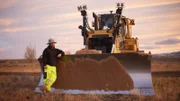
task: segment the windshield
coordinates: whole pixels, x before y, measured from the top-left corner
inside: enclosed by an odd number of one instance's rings
[[[104,29],[110,29],[113,25],[114,21],[114,17],[113,14],[109,14],[107,15],[101,15],[101,28]]]

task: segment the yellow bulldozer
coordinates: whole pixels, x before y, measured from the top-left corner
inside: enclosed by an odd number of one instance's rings
[[[93,13],[94,22],[92,24],[93,28],[90,27],[87,18],[87,6],[78,6],[78,10],[83,18],[83,24],[78,27],[81,31],[81,35],[83,36],[83,44],[85,45],[84,49],[77,51],[76,54],[66,55],[60,58],[59,58],[57,66],[57,79],[52,88],[51,91],[56,93],[77,94],[131,94],[154,95],[155,93],[152,85],[151,72],[151,53],[145,53],[141,50],[139,50],[138,42],[138,38],[133,38],[132,35],[131,28],[135,23],[134,19],[126,18],[122,13],[124,5],[123,3],[117,3],[117,8],[115,14],[111,11],[107,14],[98,14]],[[41,86],[43,83],[43,72],[38,86]],[[41,92],[37,86],[36,92]],[[39,60],[42,67],[41,57]]]
[[[86,7],[79,6],[78,9],[83,17],[83,27],[81,24],[78,28],[82,30],[82,35],[84,38],[84,45],[86,45],[86,47],[85,48],[89,50],[92,49],[98,50],[103,53],[117,53],[136,52],[141,52],[143,51],[139,51],[138,42],[137,43],[138,39],[137,38],[133,38],[131,32],[131,26],[134,25],[135,25],[134,20],[135,19],[131,19],[124,17],[126,16],[122,16],[122,10],[123,5],[119,6],[121,5],[119,4],[115,14],[112,14],[112,11],[110,11],[110,14],[101,14],[97,15],[93,12],[94,21],[93,24],[94,30],[90,28],[90,27],[87,21],[87,14],[86,9],[81,9]],[[88,31],[87,29],[88,27]]]

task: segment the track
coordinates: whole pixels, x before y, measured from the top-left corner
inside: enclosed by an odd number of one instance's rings
[[[180,77],[180,71],[166,71],[162,72],[152,72],[152,76],[165,77]],[[40,74],[40,72],[0,72],[0,76],[3,75],[16,75],[23,76],[21,75],[32,76],[39,76]]]

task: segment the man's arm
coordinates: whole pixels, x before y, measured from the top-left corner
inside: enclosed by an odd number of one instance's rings
[[[65,55],[65,53],[61,50],[57,49],[57,57],[60,57]]]
[[[46,66],[47,64],[48,59],[47,61],[48,58],[47,55],[47,50],[46,48],[43,52],[43,66]]]

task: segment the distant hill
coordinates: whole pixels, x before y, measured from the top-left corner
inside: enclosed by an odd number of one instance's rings
[[[153,54],[153,57],[180,57],[180,51],[178,51],[176,52],[165,53],[157,54]]]

